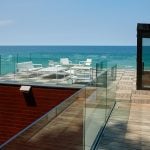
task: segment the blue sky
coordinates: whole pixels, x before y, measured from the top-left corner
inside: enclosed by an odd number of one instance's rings
[[[136,27],[138,22],[150,23],[150,0],[0,0],[0,45],[136,45]]]

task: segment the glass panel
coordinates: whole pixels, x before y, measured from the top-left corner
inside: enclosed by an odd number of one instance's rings
[[[7,83],[9,81],[14,81],[15,79],[15,71],[16,71],[15,67],[16,61],[16,57],[11,55],[1,55],[0,58],[0,82],[3,83]]]
[[[112,66],[112,67],[108,69],[107,74],[107,106],[106,117],[108,117],[110,113],[110,110],[111,112],[113,106],[114,106],[116,94],[116,83],[117,85],[116,81],[117,67],[117,65],[116,65]]]
[[[90,149],[93,145],[98,135],[99,131],[103,128],[106,118],[106,100],[107,76],[107,71],[102,71],[103,69],[101,63],[97,63],[99,64],[96,64],[96,78],[91,86],[87,86],[86,89],[86,97],[85,116],[85,149]]]
[[[148,38],[143,38],[142,44],[143,42],[142,49],[142,60],[143,66],[142,81],[142,86],[145,87],[150,87],[150,39]]]

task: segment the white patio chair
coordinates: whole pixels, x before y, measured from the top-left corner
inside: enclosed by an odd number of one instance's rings
[[[80,61],[79,64],[81,64],[85,66],[90,66],[92,63],[92,59],[88,58],[87,59],[86,61]]]
[[[24,62],[18,63],[16,64],[16,68],[17,72],[29,72],[36,71],[42,68],[42,64],[33,64],[32,61],[27,61],[29,62]]]

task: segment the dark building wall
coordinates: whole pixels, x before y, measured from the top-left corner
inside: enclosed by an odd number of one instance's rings
[[[32,87],[32,93],[35,100],[36,105],[34,106],[28,106],[25,100],[24,96],[22,92],[20,92],[20,86],[2,85],[0,85],[0,144],[4,143],[6,141],[11,137],[17,133],[37,119],[43,115],[57,105],[76,92],[79,89],[59,88],[52,88],[36,87]]]

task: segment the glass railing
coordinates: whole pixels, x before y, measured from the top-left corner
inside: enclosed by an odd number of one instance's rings
[[[74,85],[80,85],[81,90],[65,101],[57,106],[52,110],[45,115],[46,119],[51,118],[51,112],[54,120],[50,122],[52,120],[46,120],[46,123],[50,129],[48,133],[48,140],[51,144],[50,140],[54,141],[54,134],[59,136],[55,136],[56,140],[60,139],[64,139],[63,143],[59,142],[60,145],[64,145],[69,146],[73,148],[79,147],[82,149],[92,149],[96,146],[97,142],[106,123],[112,109],[115,103],[116,82],[116,78],[117,66],[115,65],[107,68],[107,61],[103,61],[95,64],[96,67],[87,67],[78,65],[72,66],[62,66],[67,69],[60,71],[59,65],[52,69],[56,69],[56,73],[51,75],[44,67],[45,70],[41,70],[33,72],[35,74],[23,74],[16,72],[13,79],[19,83],[36,83],[42,85],[47,85],[53,84],[58,86],[65,85],[72,87]],[[33,135],[40,131],[36,129],[38,122],[42,122],[43,118],[42,117],[25,129],[12,139],[10,145],[17,137],[17,142],[23,142],[24,136],[25,135],[29,134],[28,130],[31,132],[30,128],[32,128]],[[56,126],[58,121],[58,126],[55,127],[53,131],[50,127],[54,127],[54,122]],[[43,137],[39,136],[38,142],[43,140],[43,144],[45,139],[39,139]],[[16,63],[18,58],[14,57],[16,58],[11,60]],[[32,142],[32,138],[30,141],[34,146],[34,137]],[[45,133],[44,125],[39,129],[43,128]],[[61,135],[60,131],[64,131]],[[34,63],[39,63],[39,60]],[[59,116],[60,112],[62,114]],[[30,138],[29,136],[26,137]]]
[[[83,55],[81,58],[81,56],[78,58],[71,58],[71,56],[66,54],[67,55],[62,55],[60,58],[60,56],[49,53],[29,53],[25,55],[20,53],[21,54],[5,55],[0,55],[0,74],[3,75],[10,73],[14,73],[17,72],[17,67],[16,69],[17,63],[20,63],[32,61],[33,64],[40,64],[44,67],[46,67],[51,66],[55,64],[56,65],[60,65],[60,60],[63,58],[68,58],[69,62],[69,65],[75,65],[84,64],[82,63],[88,59],[92,59],[91,60],[90,66],[95,67],[97,62],[99,61],[99,58],[94,58],[86,56]],[[102,63],[101,66],[104,67],[105,67],[105,64]],[[65,61],[64,63],[66,63]]]
[[[0,62],[7,63],[9,62],[10,63],[16,64],[17,63],[31,61],[34,63],[42,64],[43,67],[45,67],[49,65],[49,62],[54,62],[59,63],[61,58],[68,58],[70,60],[69,63],[75,64],[79,64],[79,63],[87,60],[88,59],[92,59],[92,63],[95,67],[96,62],[99,61],[99,58],[94,58],[82,55],[78,57],[74,58],[71,57],[70,54],[69,54],[64,55],[63,53],[61,57],[60,56],[55,54],[56,55],[49,53],[28,53],[25,55],[21,53],[18,54],[8,55],[2,55],[1,53],[0,58]],[[7,73],[12,72],[10,71],[14,72],[13,67],[9,68],[11,70],[8,70],[9,72],[5,72],[3,66],[1,66],[2,71],[2,75],[3,74]]]
[[[0,83],[11,83],[22,84],[26,84],[47,85],[69,85],[82,84],[84,85],[92,81],[94,76],[93,71],[96,67],[96,63],[97,59],[93,60],[90,58],[78,59],[74,59],[68,58],[64,56],[61,58],[56,56],[56,57],[49,54],[34,54],[30,53],[29,55],[24,56],[20,54],[14,55],[5,56],[3,55],[0,56]],[[101,68],[105,68],[104,64],[102,62],[101,64]],[[91,60],[91,62],[87,61]]]

